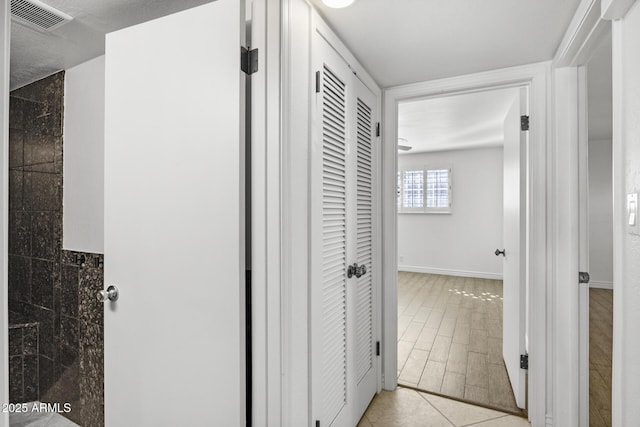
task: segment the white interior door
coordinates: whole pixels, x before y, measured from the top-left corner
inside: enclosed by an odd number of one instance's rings
[[[526,405],[526,371],[520,368],[520,355],[527,353],[526,342],[526,219],[526,156],[527,132],[521,130],[520,116],[525,114],[526,94],[523,89],[515,99],[505,119],[504,128],[504,148],[503,152],[504,166],[504,198],[503,235],[505,251],[503,273],[503,356],[514,393],[517,405],[523,409]]]
[[[375,353],[375,294],[376,260],[374,250],[375,204],[375,173],[374,124],[376,100],[374,95],[356,78],[342,58],[320,35],[315,33],[313,47],[314,65],[319,72],[312,127],[311,181],[311,318],[312,421],[319,421],[322,427],[354,427],[377,390],[377,357]],[[347,272],[355,264],[359,265],[358,271]]]
[[[243,0],[219,0],[209,4],[109,34],[106,43],[105,212],[105,284],[119,287],[119,300],[105,304],[105,417],[107,426],[242,426],[245,420],[244,279],[244,76],[240,70],[240,48],[245,38]]]

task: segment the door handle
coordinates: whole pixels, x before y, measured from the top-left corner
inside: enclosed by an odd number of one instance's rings
[[[119,292],[118,288],[114,285],[111,285],[105,290],[98,291],[96,295],[98,300],[101,302],[105,302],[108,300],[112,301],[116,301],[117,300],[119,296]]]
[[[357,278],[359,278],[365,274],[366,274],[367,270],[365,265],[364,264],[358,267],[357,268],[355,274]]]
[[[349,265],[347,269],[347,278],[351,278],[355,275],[358,268],[358,264],[356,263],[352,264],[354,265]]]
[[[495,253],[496,256],[502,255],[503,257],[507,256],[505,254],[505,250],[504,248],[501,252],[499,249],[496,249],[494,253]]]
[[[360,265],[360,267],[357,263],[353,263],[355,264],[348,266],[347,271],[347,278],[351,278],[355,275],[356,278],[359,278],[365,274],[366,274],[367,270],[365,265]]]

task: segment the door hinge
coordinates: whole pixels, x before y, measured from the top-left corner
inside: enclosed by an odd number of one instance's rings
[[[315,427],[320,427],[320,421],[318,420],[316,420],[315,425]]]
[[[528,370],[528,354],[522,354],[524,355],[520,355],[520,368],[523,369]]]
[[[245,74],[250,75],[258,71],[258,49],[256,48],[251,50],[243,46],[241,48],[241,69]]]
[[[379,121],[376,125],[376,137],[379,137],[381,134],[381,126]]]
[[[316,71],[315,76],[315,91],[316,93],[320,93],[321,91],[321,73],[320,71]]]
[[[590,274],[587,272],[579,272],[579,283],[582,284],[588,284],[590,281]]]
[[[530,117],[527,115],[523,115],[520,117],[521,123],[521,131],[528,131],[530,126],[529,121],[530,123]]]
[[[380,356],[380,341],[377,341],[376,344],[376,356]]]

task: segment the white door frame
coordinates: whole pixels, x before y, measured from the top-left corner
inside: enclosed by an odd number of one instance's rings
[[[576,226],[580,217],[580,191],[584,191],[579,180],[581,162],[584,168],[585,161],[579,148],[583,145],[584,121],[580,118],[585,114],[586,103],[583,65],[593,53],[603,33],[609,26],[608,20],[613,20],[612,32],[613,118],[613,149],[614,263],[613,267],[614,309],[612,397],[612,424],[621,427],[623,410],[621,393],[625,379],[622,371],[622,344],[624,287],[618,286],[624,274],[621,254],[624,249],[623,238],[625,232],[623,211],[625,186],[624,145],[621,139],[622,121],[622,70],[620,21],[636,0],[583,0],[577,10],[554,58],[556,94],[556,114],[558,155],[555,162],[564,166],[556,168],[556,182],[567,181],[567,185],[556,189],[558,198],[568,202],[558,204],[556,228],[568,227],[565,244],[554,253],[554,263],[558,282],[569,286],[557,286],[556,301],[564,303],[556,305],[555,313],[559,317],[570,313],[566,323],[556,322],[556,344],[570,342],[570,346],[558,347],[554,354],[556,366],[561,366],[555,377],[555,407],[576,408],[570,411],[557,411],[557,424],[569,427],[583,425],[588,418],[588,358],[580,355],[580,351],[588,350],[587,307],[580,307],[576,273],[579,265],[580,233]],[[581,343],[576,330],[580,330]]]
[[[387,89],[384,93],[384,149],[382,157],[383,169],[383,242],[383,388],[393,390],[397,385],[397,215],[396,196],[397,174],[397,107],[399,102],[413,99],[445,95],[455,93],[480,91],[504,86],[530,86],[530,112],[531,118],[530,147],[527,167],[529,172],[528,213],[527,282],[531,284],[529,334],[529,416],[535,426],[545,425],[546,415],[547,379],[547,329],[549,322],[547,300],[551,278],[547,268],[547,214],[553,200],[547,196],[548,182],[546,167],[550,145],[547,123],[547,105],[550,92],[550,63],[545,62],[438,80],[406,85]]]
[[[0,93],[2,97],[0,101],[0,241],[0,385],[0,406],[9,402],[8,369],[9,365],[8,352],[8,252],[8,151],[9,125],[10,58],[10,2],[6,0],[0,0]],[[0,427],[9,427],[9,414],[0,410]]]
[[[281,232],[281,138],[280,123],[281,117],[280,74],[280,25],[281,3],[264,0],[250,0],[247,5],[251,19],[251,49],[258,49],[259,63],[258,70],[251,77],[251,190],[252,305],[252,421],[255,426],[282,426],[282,362],[281,267],[282,251]]]
[[[583,0],[577,10],[554,58],[556,137],[555,188],[557,199],[555,215],[555,229],[565,231],[558,234],[554,259],[556,284],[553,297],[556,302],[554,312],[555,321],[553,363],[558,367],[554,376],[554,408],[565,408],[555,412],[554,425],[573,426],[589,425],[589,371],[588,286],[578,284],[577,271],[588,271],[588,236],[586,232],[588,192],[588,169],[587,78],[585,65],[606,33],[611,27],[605,15],[610,19],[620,18],[635,0]]]

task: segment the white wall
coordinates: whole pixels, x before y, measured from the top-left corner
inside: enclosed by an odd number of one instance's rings
[[[64,145],[63,160],[64,169],[63,182],[63,249],[99,253],[103,253],[104,223],[104,70],[105,64],[104,55],[67,70],[65,77]]]
[[[612,149],[611,140],[603,140],[601,141],[589,141],[589,272],[591,276],[591,285],[601,287],[608,287],[612,285],[613,279],[613,211],[612,176]]]
[[[477,149],[426,153],[404,154],[398,157],[398,170],[444,165],[452,167],[452,214],[428,214],[402,213],[398,214],[398,262],[400,271],[428,272],[476,277],[502,278],[502,257],[496,257],[494,253],[496,248],[503,249],[503,159],[501,146]]]
[[[614,427],[619,427],[636,425],[640,419],[640,381],[640,360],[637,356],[640,352],[640,335],[637,330],[640,318],[640,238],[638,226],[633,228],[627,225],[626,194],[640,191],[640,9],[640,2],[636,1],[624,18],[613,22],[614,82],[614,247],[614,316],[613,393],[612,406]]]

